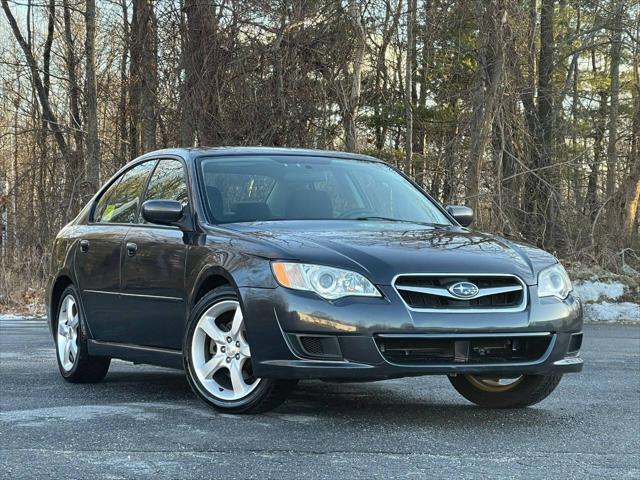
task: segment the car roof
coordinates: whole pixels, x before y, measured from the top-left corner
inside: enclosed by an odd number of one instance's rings
[[[140,159],[162,155],[175,155],[187,159],[193,159],[205,156],[266,155],[290,155],[341,158],[365,161],[384,162],[372,156],[347,152],[326,150],[295,148],[267,147],[193,147],[191,148],[175,148],[158,150],[147,153],[138,158]]]

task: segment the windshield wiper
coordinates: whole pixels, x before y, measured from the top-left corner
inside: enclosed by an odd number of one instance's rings
[[[400,223],[410,223],[429,226],[436,227],[443,227],[448,225],[443,224],[423,222],[411,220],[406,220],[393,218],[389,217],[379,216],[362,216],[360,217],[350,218],[346,218],[345,220],[368,221],[377,220],[382,221],[386,221]]]
[[[395,222],[400,222],[405,223],[409,222],[406,220],[402,220],[389,217],[379,216],[359,216],[361,217],[349,218],[345,218],[345,220],[367,221],[373,220],[377,220]],[[413,223],[415,222],[410,222]]]

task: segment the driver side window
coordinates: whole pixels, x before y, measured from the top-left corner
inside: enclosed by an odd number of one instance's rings
[[[148,177],[156,162],[157,161],[148,161],[137,165],[123,173],[100,198],[94,212],[93,219],[94,223],[133,223],[135,220],[142,191]]]
[[[151,176],[145,195],[143,202],[147,200],[176,200],[180,202],[184,208],[189,204],[187,181],[184,167],[180,161],[167,159],[159,161],[157,166]],[[145,219],[139,218],[140,223],[147,223]]]

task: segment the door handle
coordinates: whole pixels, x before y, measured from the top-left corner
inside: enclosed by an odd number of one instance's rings
[[[129,243],[126,244],[127,254],[130,257],[132,257],[136,255],[137,249],[138,249],[137,244],[129,242]]]
[[[85,239],[80,241],[80,248],[81,252],[85,253],[89,250],[90,242],[90,241]]]

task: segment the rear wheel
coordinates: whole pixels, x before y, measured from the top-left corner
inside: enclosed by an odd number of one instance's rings
[[[517,408],[526,407],[538,403],[550,395],[560,382],[562,375],[557,373],[550,375],[523,375],[513,378],[503,378],[495,376],[463,375],[449,376],[449,380],[457,391],[468,400],[480,406],[490,408]]]
[[[270,410],[281,404],[295,385],[295,381],[258,378],[253,373],[250,347],[246,337],[244,317],[236,291],[230,287],[220,287],[206,295],[200,300],[194,309],[188,325],[184,348],[184,365],[188,380],[195,393],[208,404],[221,411],[232,413],[258,413]]]
[[[111,358],[90,356],[88,352],[87,341],[88,336],[86,325],[83,319],[79,304],[77,291],[73,286],[69,286],[63,291],[57,311],[55,340],[56,344],[57,361],[60,372],[64,379],[73,383],[91,383],[101,381],[107,374]]]

